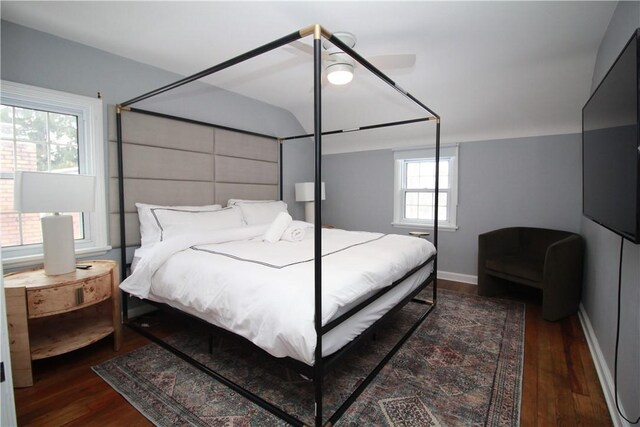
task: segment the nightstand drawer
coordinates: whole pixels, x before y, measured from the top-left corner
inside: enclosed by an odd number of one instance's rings
[[[50,315],[60,313],[94,304],[107,299],[111,296],[111,275],[106,275],[101,277],[89,279],[84,281],[61,286],[39,289],[31,289],[27,290],[27,297],[28,317],[32,318]]]

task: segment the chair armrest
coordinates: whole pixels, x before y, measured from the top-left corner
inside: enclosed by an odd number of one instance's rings
[[[583,261],[584,245],[581,236],[573,234],[550,245],[547,249],[545,256],[543,279],[543,318],[550,321],[558,320],[577,311],[581,299],[583,272]]]
[[[576,234],[574,234],[552,244],[548,247],[545,254],[544,269],[543,275],[545,283],[556,283],[559,281],[565,281],[573,283],[582,283],[584,246],[582,237]]]

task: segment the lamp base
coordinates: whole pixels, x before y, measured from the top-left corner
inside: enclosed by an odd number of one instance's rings
[[[42,231],[43,235],[44,263],[45,274],[49,276],[65,274],[74,272],[76,268],[76,264],[73,231],[73,220],[71,215],[54,215],[41,218]]]
[[[310,202],[305,202],[305,220],[306,222],[314,224],[315,222],[315,210],[314,205],[316,204],[312,201],[308,201]]]

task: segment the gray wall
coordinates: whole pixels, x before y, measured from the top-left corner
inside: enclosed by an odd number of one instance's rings
[[[585,276],[582,302],[594,331],[611,378],[614,373],[614,355],[617,307],[617,288],[619,256],[621,237],[588,219],[582,217],[581,232],[585,238],[587,245]],[[628,418],[640,416],[640,246],[624,241],[621,323],[619,361],[619,397]],[[594,68],[592,91],[596,88],[632,34],[640,25],[640,2],[619,2],[600,46]]]
[[[74,42],[5,21],[1,21],[1,79],[88,96],[95,96],[99,91],[104,99],[105,113],[105,141],[107,137],[107,106],[119,103],[178,79],[182,76]],[[196,82],[177,90],[136,105],[138,107],[228,126],[279,136],[283,136],[304,133],[302,127],[290,112],[281,108],[202,83]],[[303,141],[284,144],[284,197],[294,217],[302,219],[304,215],[303,205],[295,202],[293,186],[295,182],[310,180],[312,175],[313,146]]]
[[[577,232],[580,228],[581,198],[581,138],[579,134],[562,135],[474,142],[460,144],[459,153],[458,231],[441,231],[439,237],[439,270],[476,276],[478,234],[498,228],[518,225],[561,229]],[[404,234],[410,230],[390,226],[393,216],[394,159],[392,150],[377,150],[323,156],[323,174],[326,185],[327,199],[323,205],[323,222],[349,229]]]

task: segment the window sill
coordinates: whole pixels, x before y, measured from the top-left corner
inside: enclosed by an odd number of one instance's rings
[[[42,252],[37,254],[7,258],[3,258],[2,261],[3,268],[16,268],[32,266],[43,263],[43,256]],[[111,246],[104,246],[102,247],[95,247],[79,249],[75,251],[77,257],[84,257],[102,255],[112,249]]]
[[[429,225],[421,223],[396,222],[395,222],[392,222],[391,225],[395,227],[402,228],[410,229],[429,230],[433,230],[433,225]],[[453,232],[457,230],[459,226],[448,224],[446,225],[442,224],[438,226],[438,231],[444,231]]]

